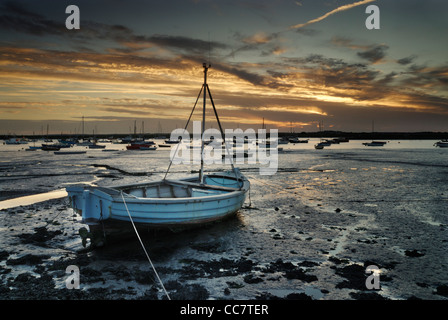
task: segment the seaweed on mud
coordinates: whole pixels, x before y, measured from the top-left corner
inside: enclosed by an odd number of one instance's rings
[[[202,277],[211,278],[240,275],[242,273],[251,271],[254,266],[254,262],[248,259],[242,258],[238,260],[233,260],[222,258],[219,260],[203,261],[191,259],[189,260],[184,260],[184,262],[188,262],[188,265],[182,268],[182,274],[181,278],[186,279],[194,279]]]
[[[387,298],[382,296],[376,292],[351,292],[350,295],[353,299],[358,300],[390,300]]]
[[[27,254],[23,256],[15,259],[11,258],[6,261],[7,266],[8,265],[36,265],[40,264],[45,260],[50,258],[50,256],[48,255],[39,255]]]
[[[42,244],[46,242],[63,233],[61,230],[50,231],[44,226],[42,227],[38,227],[34,228],[34,233],[30,234],[26,233],[19,235],[18,236],[23,244],[28,244],[33,243]]]
[[[291,293],[284,297],[279,297],[267,292],[263,292],[255,297],[256,300],[314,300],[309,296],[304,293]]]
[[[179,282],[180,281],[175,281],[171,280],[165,284],[165,288],[170,291],[170,298],[174,300],[205,300],[209,298],[209,293],[207,289],[203,286],[198,284],[184,285]]]
[[[286,279],[295,279],[300,280],[306,282],[311,282],[319,280],[315,275],[311,275],[306,272],[303,268],[296,266],[290,262],[285,262],[281,259],[277,259],[275,262],[271,262],[267,267],[263,269],[264,272],[269,273],[282,272]],[[300,264],[304,267],[310,267],[315,266],[318,264],[310,261],[304,261]]]
[[[340,282],[335,287],[341,289],[346,288],[364,291],[367,290],[365,283],[366,279],[365,269],[362,265],[352,264],[351,265],[345,266],[341,268],[336,268],[336,274],[347,279]]]

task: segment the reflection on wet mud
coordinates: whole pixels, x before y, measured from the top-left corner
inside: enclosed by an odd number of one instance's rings
[[[446,155],[432,149],[371,150],[353,149],[302,150],[297,148],[279,154],[279,168],[275,176],[260,176],[257,169],[245,164],[240,167],[251,180],[250,198],[234,218],[204,228],[177,233],[167,232],[141,232],[142,239],[171,297],[177,299],[433,299],[446,299],[446,249],[448,221],[446,210],[448,200]],[[18,204],[0,210],[0,278],[2,282],[1,299],[164,299],[164,295],[136,238],[119,239],[100,249],[90,250],[83,247],[77,231],[84,226],[80,217],[69,208],[66,197],[39,202],[43,196],[64,196],[63,189],[66,185],[83,181],[103,185],[141,182],[161,177],[169,151],[154,153],[92,152],[86,157],[55,157],[50,154],[10,152],[0,160],[0,199],[7,200],[18,196],[35,194],[32,203],[25,203],[23,197]],[[65,268],[70,265],[80,266],[81,290],[65,290]],[[365,268],[376,264],[380,269],[381,290],[369,291],[365,286]],[[182,164],[174,170],[173,177],[189,175],[198,168]]]

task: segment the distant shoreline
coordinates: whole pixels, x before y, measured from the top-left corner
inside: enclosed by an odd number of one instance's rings
[[[316,138],[346,138],[350,140],[413,140],[427,140],[448,139],[448,132],[366,132],[353,132],[331,131],[324,131],[320,132],[302,132],[298,133],[282,132],[278,132],[278,137]],[[55,134],[47,137],[42,137],[38,135],[4,135],[0,136],[0,140],[7,140],[15,137],[33,139],[61,139],[74,138],[83,139],[82,135]],[[145,139],[170,139],[170,133],[149,133],[144,135]],[[101,139],[122,138],[130,136],[129,134],[99,134],[95,135],[95,139]],[[92,138],[89,134],[83,137],[86,139]],[[269,135],[269,128],[266,133]],[[138,135],[136,136],[140,137],[143,135]]]
[[[427,140],[448,139],[448,132],[373,132],[350,132],[328,131],[321,132],[305,133],[306,132],[292,134],[284,133],[279,133],[279,137],[291,135],[299,137],[303,137],[316,138],[320,137],[331,138],[342,137],[346,138],[350,140],[368,140],[372,139],[379,140]]]

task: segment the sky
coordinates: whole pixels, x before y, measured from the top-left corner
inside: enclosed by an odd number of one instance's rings
[[[445,37],[448,30],[448,2],[443,0],[300,0],[168,0],[164,1],[116,0],[60,1],[50,0],[0,0],[0,134],[46,134],[47,128],[50,134],[81,134],[83,118],[85,134],[133,133],[135,124],[139,133],[171,132],[175,128],[184,127],[202,87],[204,62],[211,65],[208,74],[208,84],[221,121],[225,128],[260,129],[264,120],[267,129],[277,129],[281,132],[317,132],[322,122],[325,130],[352,132],[419,132],[423,131],[448,132],[448,42]],[[66,20],[71,15],[65,11],[68,5],[77,5],[80,12],[80,29],[66,29]],[[379,10],[379,29],[368,29],[365,22],[372,16],[365,8],[374,4]],[[207,127],[216,127],[210,102],[207,101]],[[193,120],[201,120],[201,103],[194,112]]]

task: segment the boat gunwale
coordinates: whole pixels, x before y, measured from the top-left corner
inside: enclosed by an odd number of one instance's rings
[[[166,198],[156,197],[138,197],[129,193],[121,192],[124,189],[132,187],[139,188],[147,186],[155,185],[166,182],[176,184],[177,181],[167,180],[163,180],[134,184],[130,184],[111,187],[98,187],[87,185],[75,185],[70,188],[75,188],[77,187],[84,191],[89,190],[93,194],[114,203],[123,203],[123,196],[126,203],[137,204],[165,204],[188,203],[206,202],[219,200],[223,200],[234,197],[239,193],[244,194],[249,190],[250,184],[246,177],[242,176],[238,178],[225,175],[216,175],[214,174],[209,176],[228,178],[234,180],[243,182],[243,186],[240,188],[231,188],[235,190],[224,190],[224,193],[192,197],[170,197]],[[207,189],[207,185],[184,185],[185,187],[196,188],[203,188]],[[190,178],[179,179],[178,182],[192,180],[196,180],[196,178],[188,177]],[[108,193],[107,190],[111,190],[114,194]],[[181,182],[177,186],[183,186]],[[211,184],[210,187],[214,187]]]
[[[200,196],[198,197],[181,197],[175,198],[137,197],[131,196],[133,195],[126,194],[125,199],[126,203],[139,204],[144,204],[153,203],[154,205],[161,204],[189,203],[206,202],[220,200],[224,200],[228,198],[233,198],[237,194],[243,194],[247,192],[250,184],[247,180],[242,183],[244,183],[242,188],[227,192],[218,194]],[[121,195],[110,196],[110,195],[106,193],[99,190],[95,190],[111,197],[113,202],[123,202]],[[193,186],[190,187],[194,188]]]

